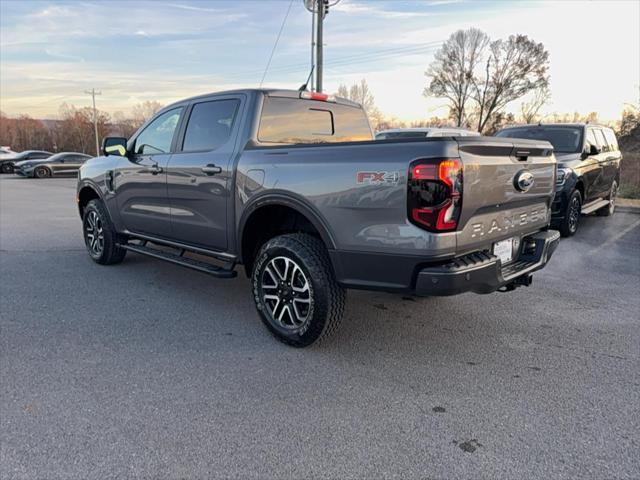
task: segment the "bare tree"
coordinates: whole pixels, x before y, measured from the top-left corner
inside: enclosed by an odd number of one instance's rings
[[[375,99],[365,79],[361,79],[360,81],[354,84],[349,88],[345,85],[341,84],[338,89],[337,96],[340,97],[345,98],[360,104],[366,112],[373,127],[376,129],[383,119],[381,113],[375,104]]]
[[[93,111],[92,107],[77,108],[71,105],[63,104],[60,108],[59,113],[60,119],[54,133],[58,150],[73,151],[81,152],[91,154],[95,153],[95,142],[93,122]],[[97,118],[98,134],[99,138],[103,138],[108,135],[110,128],[110,118],[109,114],[103,111],[97,111]]]
[[[51,134],[49,130],[42,121],[30,117],[26,115],[21,115],[16,118],[10,118],[0,113],[0,145],[6,145],[17,151],[29,149],[35,149],[54,150],[54,142]]]
[[[521,103],[521,118],[523,122],[527,124],[534,123],[538,117],[540,109],[550,100],[551,96],[550,92],[547,86],[536,90],[529,101]]]
[[[164,106],[159,101],[146,101],[135,105],[132,109],[132,117],[136,124],[139,126],[146,122],[148,120]]]
[[[123,112],[117,110],[112,116],[111,132],[115,135],[120,136],[127,138],[130,138],[133,134],[138,129],[141,124],[137,121],[135,119],[126,117]]]
[[[435,54],[433,63],[429,67],[425,74],[430,80],[429,86],[424,90],[423,95],[427,97],[431,96],[439,98],[449,99],[451,116],[457,126],[464,126],[467,104],[470,99],[473,85],[474,74],[485,53],[486,48],[489,43],[489,37],[483,32],[474,28],[466,30],[460,30],[451,35],[448,39]]]
[[[548,87],[549,83],[549,55],[542,43],[536,43],[524,35],[515,35],[509,37],[506,41],[498,40],[491,42],[489,49],[490,51],[483,73],[473,78],[473,98],[476,103],[477,111],[477,131],[483,132],[493,115],[501,110],[508,104],[532,91]]]

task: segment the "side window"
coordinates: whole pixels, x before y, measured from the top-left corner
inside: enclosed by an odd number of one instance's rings
[[[610,151],[615,151],[619,150],[617,141],[614,131],[609,128],[608,128],[604,130],[604,134],[607,141],[610,147]]]
[[[134,150],[135,154],[151,155],[156,154],[166,153],[170,151],[173,138],[182,110],[182,106],[168,111],[162,114],[152,121],[136,138]]]
[[[198,103],[193,106],[187,125],[182,148],[182,152],[197,151],[207,151],[215,149],[225,144],[229,139],[240,101],[236,99],[229,99],[227,100],[217,100],[206,102]]]
[[[595,129],[595,133],[596,139],[598,143],[597,144],[602,151],[603,152],[608,152],[609,148],[606,140],[602,130],[600,129]]]
[[[586,149],[588,152],[591,145],[598,147],[598,144],[593,128],[588,128],[587,130],[586,143]]]

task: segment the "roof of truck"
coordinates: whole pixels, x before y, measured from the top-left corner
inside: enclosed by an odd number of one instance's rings
[[[293,98],[300,98],[300,96],[303,91],[298,90],[286,89],[260,88],[247,88],[243,89],[239,89],[211,92],[194,96],[180,100],[164,108],[163,110],[174,105],[192,101],[198,99],[221,95],[246,94],[250,94],[261,93],[267,96]],[[344,98],[330,95],[329,103],[336,103],[361,108],[360,104]],[[307,90],[304,91],[311,93]]]

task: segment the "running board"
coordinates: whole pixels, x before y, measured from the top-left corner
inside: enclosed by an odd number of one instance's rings
[[[220,278],[233,278],[237,276],[237,272],[232,269],[226,269],[222,267],[183,256],[184,251],[179,255],[142,245],[126,244],[121,244],[120,247],[133,252],[152,257],[202,272]]]
[[[609,200],[605,199],[603,200],[597,200],[588,204],[582,206],[581,213],[582,214],[588,214],[592,213],[601,208],[605,207],[609,205]]]

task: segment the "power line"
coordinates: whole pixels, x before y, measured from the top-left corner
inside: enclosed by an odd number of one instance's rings
[[[291,0],[287,9],[286,13],[284,17],[279,31],[273,47],[266,66],[260,83],[260,87],[262,87],[264,81],[272,60],[282,33],[286,22],[293,4],[294,0]]]
[[[325,62],[325,65],[334,66],[340,66],[343,64],[362,63],[366,63],[380,59],[403,55],[401,56],[413,55],[429,51],[441,45],[442,41],[435,41],[427,43],[410,46],[395,47],[390,49],[385,49],[374,52],[363,53],[344,56]],[[306,63],[297,63],[293,64],[288,64],[268,70],[271,72],[288,73],[297,71],[308,68]],[[259,73],[261,70],[247,70],[224,75],[225,79],[232,79],[246,77]]]

